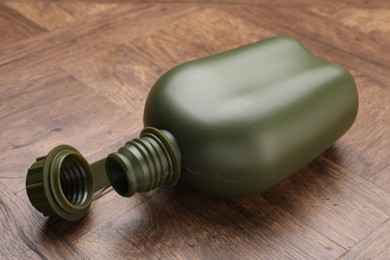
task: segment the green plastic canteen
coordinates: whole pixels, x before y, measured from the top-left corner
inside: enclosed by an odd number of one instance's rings
[[[101,174],[90,174],[94,179],[106,176],[112,186],[120,195],[129,197],[138,192],[147,192],[161,185],[174,186],[179,179],[195,189],[220,198],[232,198],[246,196],[266,191],[287,178],[309,163],[333,144],[352,126],[358,112],[358,94],[354,80],[348,71],[340,65],[323,60],[314,56],[295,39],[285,36],[278,36],[221,53],[191,61],[177,66],[160,77],[150,91],[144,110],[144,129],[139,137],[128,142],[116,152],[112,153],[91,167]],[[44,194],[55,198],[60,197],[63,204],[79,205],[73,194],[79,181],[75,177],[69,185],[64,178],[52,177],[58,180]],[[51,181],[51,175],[63,174],[56,160],[52,159],[43,174]],[[76,168],[82,165],[86,170],[88,165],[81,155],[71,157]],[[85,202],[94,189],[82,185],[84,189]],[[42,212],[33,202],[34,198],[28,195],[34,206]]]
[[[181,155],[181,168],[180,179],[197,190],[222,198],[240,197],[266,191],[302,168],[328,148],[350,128],[356,117],[358,106],[358,96],[354,80],[347,70],[337,64],[328,62],[313,56],[298,42],[290,37],[276,37],[211,56],[188,62],[172,69],[159,78],[151,90],[147,99],[144,112],[144,125],[169,132],[175,142],[176,153]],[[127,188],[138,183],[131,180],[132,176],[152,179],[156,172],[147,153],[143,157],[136,155],[135,145],[129,144],[107,157],[106,170],[111,184],[118,193],[125,196],[129,195]],[[150,168],[134,166],[127,161],[139,158]],[[170,160],[179,160],[171,155]]]

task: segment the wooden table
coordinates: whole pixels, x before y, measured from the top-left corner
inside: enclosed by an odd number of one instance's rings
[[[389,259],[390,249],[390,79],[390,1],[319,1],[301,0],[293,2],[280,0],[266,1],[245,0],[184,2],[176,1],[45,1],[0,1],[0,259],[23,258],[85,258],[94,259],[113,258],[260,259],[308,258]],[[203,195],[182,184],[172,188],[160,188],[148,193],[122,198],[109,188],[98,194],[86,218],[78,222],[68,222],[54,218],[45,218],[30,205],[25,190],[26,170],[38,156],[44,155],[55,145],[62,143],[74,145],[92,162],[115,150],[142,128],[143,105],[149,90],[158,77],[174,65],[279,34],[292,35],[318,56],[345,65],[356,79],[360,97],[360,106],[357,120],[348,133],[316,160],[289,179],[266,193],[242,199],[222,200]]]

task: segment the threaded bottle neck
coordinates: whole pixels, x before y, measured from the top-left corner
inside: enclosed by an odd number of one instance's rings
[[[138,192],[146,192],[163,185],[172,186],[176,184],[180,176],[181,162],[181,157],[179,149],[175,139],[167,130],[159,130],[155,128],[147,127],[141,133],[140,137],[132,140],[128,142],[116,152],[108,155],[105,165],[108,179],[115,190],[122,196],[129,197]]]

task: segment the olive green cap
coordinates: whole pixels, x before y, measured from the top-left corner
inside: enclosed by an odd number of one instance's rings
[[[58,216],[64,219],[73,221],[78,220],[86,215],[91,203],[94,191],[92,172],[90,166],[84,157],[74,148],[68,145],[59,145],[51,150],[47,156],[38,157],[28,170],[26,181],[26,189],[28,197],[34,207],[46,216]]]

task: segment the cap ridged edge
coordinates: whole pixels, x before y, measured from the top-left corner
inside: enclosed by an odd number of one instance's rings
[[[44,184],[43,175],[44,167],[47,156],[43,156],[36,159],[36,163],[35,161],[28,170],[26,181],[26,189],[28,197],[30,201],[35,208],[46,216],[52,216],[57,214],[52,208],[49,202],[44,189]]]

